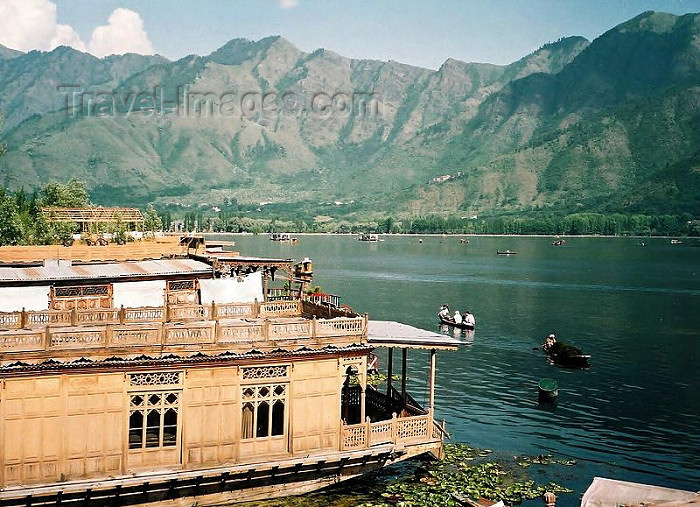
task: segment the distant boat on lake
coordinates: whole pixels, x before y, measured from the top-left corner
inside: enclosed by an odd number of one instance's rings
[[[497,250],[497,255],[504,255],[508,256],[511,255],[515,255],[518,253],[515,251],[506,250],[500,251],[502,250]]]

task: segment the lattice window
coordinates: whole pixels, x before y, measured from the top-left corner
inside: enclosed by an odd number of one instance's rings
[[[175,280],[173,281],[168,281],[168,291],[178,291],[191,290],[195,290],[195,280]]]
[[[251,379],[274,378],[280,378],[287,377],[288,373],[288,366],[268,366],[266,367],[253,367],[243,368],[243,379]]]
[[[109,285],[90,285],[86,286],[80,286],[58,287],[54,288],[54,296],[60,298],[71,298],[91,296],[109,296]]]
[[[131,386],[147,386],[170,385],[180,385],[181,381],[181,372],[174,371],[172,372],[149,372],[129,374],[129,382]]]
[[[173,447],[177,445],[179,404],[181,393],[177,391],[148,391],[150,392],[130,393],[128,445],[130,449],[140,449],[166,447]]]
[[[287,394],[287,384],[282,384],[263,385],[242,387],[242,439],[273,437],[283,435],[285,431],[285,409]]]

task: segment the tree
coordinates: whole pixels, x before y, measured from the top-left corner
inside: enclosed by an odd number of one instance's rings
[[[5,195],[4,191],[0,197],[0,245],[13,245],[19,243],[23,237],[22,225],[19,216],[15,200],[13,197]]]
[[[155,236],[155,232],[160,232],[163,228],[163,223],[161,218],[156,211],[153,204],[149,204],[144,214],[144,229],[148,232],[153,236]]]
[[[66,207],[81,208],[90,206],[89,195],[87,191],[87,183],[76,179],[72,179],[66,184],[52,182],[45,185],[41,191],[41,205],[45,206]]]

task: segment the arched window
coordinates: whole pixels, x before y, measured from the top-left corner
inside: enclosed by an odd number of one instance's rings
[[[284,403],[281,399],[274,402],[272,412],[272,416],[271,435],[274,436],[283,435],[284,431]]]
[[[241,435],[243,439],[272,437],[284,435],[286,418],[285,409],[287,386],[282,384],[247,386],[242,388],[242,417],[241,421],[242,427]]]
[[[254,418],[254,411],[252,403],[245,403],[243,407],[242,416],[242,438],[244,439],[253,438],[254,436],[253,430]]]
[[[259,403],[257,411],[256,437],[260,438],[263,437],[267,437],[269,434],[269,405],[267,401],[263,401]]]
[[[132,412],[129,418],[129,449],[142,448],[143,436],[143,413],[140,411]]]
[[[172,447],[177,445],[178,433],[178,418],[180,393],[176,391],[149,391],[136,393],[130,393],[129,431],[128,436],[128,449],[139,449],[165,447]]]

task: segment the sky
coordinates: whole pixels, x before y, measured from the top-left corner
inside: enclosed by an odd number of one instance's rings
[[[700,11],[700,0],[344,0],[49,0],[0,0],[0,44],[25,51],[33,49],[49,50],[63,43],[100,57],[127,52],[162,55],[172,60],[191,54],[207,55],[231,39],[240,37],[255,40],[272,35],[281,35],[303,51],[310,52],[321,47],[352,58],[391,60],[436,70],[448,57],[464,61],[506,64],[515,61],[545,44],[566,36],[579,35],[591,40],[618,24],[649,9],[680,14]]]

